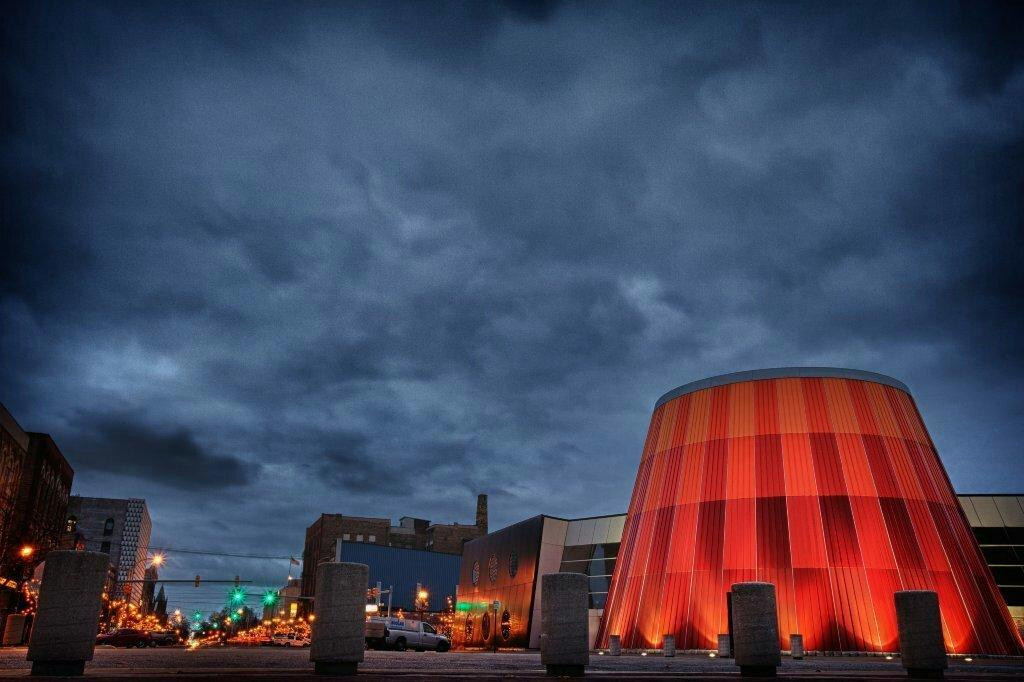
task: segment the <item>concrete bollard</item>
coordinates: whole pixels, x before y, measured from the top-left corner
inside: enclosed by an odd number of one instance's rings
[[[351,675],[357,672],[358,664],[364,660],[366,619],[365,608],[368,585],[368,566],[364,564],[339,562],[328,562],[318,566],[314,606],[315,622],[312,632],[310,659],[314,664],[315,673],[326,675]]]
[[[23,614],[9,614],[6,619],[2,642],[2,646],[6,647],[11,646],[20,646],[24,641],[27,616]]]
[[[589,660],[588,621],[588,577],[578,573],[555,573],[542,575],[541,661],[546,667],[548,676],[561,676],[582,677]]]
[[[790,634],[791,645],[790,646],[792,659],[797,660],[802,660],[804,657],[804,651],[803,638],[802,634]]]
[[[941,679],[948,664],[942,631],[940,611],[937,592],[920,590],[898,591],[894,594],[902,664],[911,678],[924,678]]]
[[[674,657],[676,652],[676,645],[674,635],[668,634],[663,635],[663,657]]]
[[[740,668],[742,676],[774,676],[781,661],[780,642],[778,632],[775,588],[774,584],[759,582],[734,583],[731,590],[732,594],[734,650],[736,663]]]
[[[620,635],[609,635],[609,655],[614,656],[621,656],[621,639]]]
[[[52,551],[47,554],[35,617],[26,660],[33,662],[31,675],[60,676],[83,675],[86,661],[92,660],[99,622],[103,589],[109,566],[110,555],[100,552]]]
[[[717,637],[717,655],[720,657],[729,657],[732,655],[731,650],[731,640],[729,634],[719,634]]]

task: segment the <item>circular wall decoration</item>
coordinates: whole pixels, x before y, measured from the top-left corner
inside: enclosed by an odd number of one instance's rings
[[[489,613],[485,612],[482,618],[481,625],[482,637],[485,642],[488,639],[490,634],[490,618]]]
[[[479,561],[473,562],[471,580],[473,585],[477,585],[479,580],[480,574],[480,568]]]
[[[490,582],[494,582],[497,581],[499,564],[497,556],[494,554],[492,554],[489,559],[488,563],[489,575]]]
[[[511,552],[508,559],[508,573],[510,577],[515,577],[518,569],[518,556],[516,552]]]

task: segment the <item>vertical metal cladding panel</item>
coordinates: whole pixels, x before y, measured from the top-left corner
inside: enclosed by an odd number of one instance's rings
[[[451,554],[352,542],[342,542],[341,561],[367,564],[369,568],[369,586],[373,587],[379,580],[385,589],[393,585],[392,609],[401,608],[408,611],[414,607],[414,594],[418,583],[429,591],[430,611],[440,611],[446,608],[446,597],[455,597],[455,588],[458,583],[461,556]]]
[[[544,522],[544,516],[537,516],[468,542],[464,545],[459,576],[458,601],[452,643],[459,648],[477,648],[493,646],[496,642],[501,647],[529,647],[532,610]],[[489,606],[496,600],[501,602],[501,611],[495,624],[495,615]],[[508,615],[507,627],[503,628],[501,621],[507,611]],[[493,557],[495,571],[491,570]]]
[[[774,370],[708,380],[670,393],[656,407],[646,439],[599,636],[599,646],[607,646],[609,635],[618,634],[625,648],[658,648],[664,634],[674,634],[681,649],[710,649],[727,626],[727,592],[733,583],[750,580],[771,581],[777,588],[782,648],[788,648],[789,633],[802,632],[807,651],[891,652],[898,648],[893,592],[907,588],[938,591],[946,646],[951,653],[1022,654],[1022,645],[911,396],[900,383],[878,375],[842,370]]]

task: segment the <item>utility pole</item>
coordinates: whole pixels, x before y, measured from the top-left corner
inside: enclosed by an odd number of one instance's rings
[[[499,629],[500,625],[499,620],[500,601],[495,600],[491,603],[494,609],[494,627],[492,628],[493,636],[493,652],[498,653]]]

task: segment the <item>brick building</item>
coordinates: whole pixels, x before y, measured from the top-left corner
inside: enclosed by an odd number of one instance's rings
[[[13,558],[17,533],[15,529],[15,508],[23,469],[29,445],[29,436],[1,403],[0,405],[0,577],[6,575],[5,567]]]
[[[74,472],[51,437],[43,433],[25,432],[5,408],[0,404],[0,631],[7,614],[17,609],[20,603],[21,584],[45,558],[48,552],[59,547],[64,529],[68,501]]]
[[[363,543],[409,549],[416,549],[449,554],[461,554],[463,544],[470,540],[487,534],[487,495],[478,495],[475,524],[432,524],[429,520],[410,517],[401,517],[398,525],[393,525],[390,518],[361,517],[338,514],[323,514],[307,528],[303,554],[303,564],[301,584],[302,596],[307,602],[314,597],[316,584],[315,573],[319,563],[335,560],[340,542]]]
[[[45,559],[46,553],[59,547],[65,528],[68,503],[74,472],[56,444],[48,434],[30,432],[28,452],[21,478],[15,510],[15,521],[19,535],[16,543],[20,546],[30,546],[34,548],[37,562]]]

